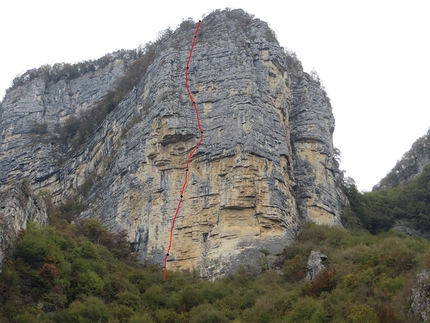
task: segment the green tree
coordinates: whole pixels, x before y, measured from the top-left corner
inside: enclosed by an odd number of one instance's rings
[[[227,322],[229,321],[225,315],[220,311],[210,304],[202,304],[190,310],[190,323],[222,323]]]
[[[352,323],[377,323],[379,322],[378,317],[374,309],[369,306],[365,304],[359,304],[351,308],[350,313],[348,316]]]

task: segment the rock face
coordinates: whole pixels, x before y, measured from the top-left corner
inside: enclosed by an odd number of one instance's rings
[[[281,48],[266,23],[252,17],[241,10],[215,11],[203,19],[190,66],[190,87],[199,110],[204,139],[190,163],[188,184],[173,234],[173,244],[167,268],[195,270],[210,278],[230,273],[240,264],[254,265],[262,252],[276,254],[292,241],[304,222],[310,221],[330,225],[340,225],[340,208],[344,197],[339,188],[341,177],[333,152],[332,137],[334,122],[330,103],[318,81],[302,70],[300,62]],[[88,108],[109,91],[113,83],[124,72],[124,64],[118,60],[106,71],[93,76],[99,80],[93,87],[85,75],[75,80],[73,85],[60,81],[47,90],[41,80],[34,80],[8,93],[2,105],[1,124],[0,178],[4,192],[12,189],[22,177],[29,178],[32,189],[49,191],[57,203],[74,194],[91,178],[92,188],[83,198],[90,206],[80,217],[98,217],[113,230],[126,229],[136,250],[145,262],[162,262],[167,248],[171,223],[180,195],[186,159],[198,140],[198,132],[193,108],[185,90],[184,70],[196,24],[186,20],[175,32],[165,35],[157,46],[157,56],[139,83],[88,139],[78,152],[61,163],[52,159],[56,150],[50,143],[32,143],[29,130],[32,120],[47,123],[49,129],[54,129],[53,120],[61,121],[82,109]],[[85,93],[70,95],[72,89],[85,89]],[[46,93],[52,93],[48,101]]]
[[[35,142],[33,128],[35,124],[46,124],[49,132],[55,131],[55,125],[63,123],[71,116],[76,115],[92,106],[106,94],[113,84],[124,72],[124,61],[117,60],[111,63],[106,67],[98,71],[88,73],[69,82],[61,80],[51,85],[41,78],[37,78],[13,90],[9,91],[2,103],[2,108],[0,112],[0,183],[3,190],[7,189],[23,178],[31,178],[31,184],[40,183],[46,178],[59,171],[59,164],[51,157],[58,152],[50,143]]]
[[[325,269],[325,266],[323,265],[323,261],[327,259],[326,255],[320,252],[316,251],[311,251],[311,252],[308,258],[307,267],[307,274],[305,278],[305,280],[309,281],[313,280],[318,273],[324,269]]]
[[[411,236],[418,236],[428,240],[430,240],[430,231],[422,228],[421,229],[417,229],[413,228],[413,224],[402,221],[401,223],[397,223],[391,228],[394,230],[400,231],[404,234]]]
[[[296,197],[299,202],[299,212],[308,220],[318,224],[341,225],[339,205],[343,195],[339,185],[342,178],[338,168],[338,164],[334,157],[332,136],[334,129],[334,119],[331,109],[330,101],[321,87],[319,80],[305,76],[300,72],[291,74],[292,82],[291,90],[292,100],[289,119],[291,128],[290,135],[290,141],[292,146],[295,178],[297,182]]]
[[[0,193],[0,199],[1,203],[0,210],[0,264],[5,255],[6,248],[20,230],[27,228],[27,223],[35,221],[41,224],[48,224],[48,218],[46,210],[45,200],[34,195],[28,188],[25,182],[24,183],[13,188]]]
[[[410,314],[421,322],[430,322],[430,295],[429,291],[430,287],[430,275],[429,271],[425,270],[425,271],[418,273],[416,277],[417,281],[415,288],[412,288],[410,299]]]

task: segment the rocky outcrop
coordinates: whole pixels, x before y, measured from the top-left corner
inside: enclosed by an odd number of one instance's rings
[[[341,204],[339,200],[343,194],[339,189],[342,176],[339,171],[339,166],[334,156],[332,137],[334,129],[334,119],[329,99],[321,86],[318,78],[314,78],[295,68],[291,74],[292,84],[292,103],[289,120],[291,129],[290,138],[292,146],[295,178],[297,182],[296,197],[300,201],[299,205],[300,213],[310,221],[320,224],[340,225],[339,208]]]
[[[430,322],[430,292],[429,294],[430,286],[430,272],[426,270],[416,275],[417,280],[416,284],[414,288],[412,288],[410,299],[410,309],[409,311],[412,317],[419,319],[419,322]]]
[[[332,137],[334,121],[329,101],[319,83],[301,69],[300,62],[281,48],[266,23],[253,18],[241,10],[214,12],[203,19],[190,66],[190,87],[198,107],[204,135],[203,142],[191,160],[188,184],[173,236],[174,241],[168,264],[169,269],[193,269],[210,278],[233,272],[239,264],[255,265],[262,252],[276,254],[295,238],[303,223],[309,221],[330,225],[340,225],[340,207],[344,197],[338,187],[340,176],[333,152]],[[125,229],[142,260],[148,262],[161,262],[166,251],[171,223],[178,201],[185,171],[185,162],[199,135],[193,110],[184,87],[184,69],[195,28],[195,23],[186,20],[176,31],[165,36],[159,45],[156,58],[141,81],[106,119],[78,152],[61,164],[47,158],[52,155],[49,143],[39,143],[34,147],[24,144],[29,141],[12,144],[13,138],[26,138],[29,124],[27,111],[51,125],[51,121],[44,119],[42,110],[50,111],[70,101],[42,101],[33,94],[37,81],[10,92],[3,103],[1,125],[3,142],[0,160],[0,175],[6,191],[22,176],[29,177],[33,190],[44,189],[51,193],[56,203],[76,192],[90,178],[94,184],[85,199],[91,206],[81,217],[98,217],[113,230]],[[110,82],[106,82],[102,90],[98,89],[79,104],[70,104],[75,108],[89,105],[108,91]],[[110,71],[110,80],[121,74],[122,66],[119,61]],[[13,118],[11,109],[24,112]],[[26,97],[26,105],[18,103],[21,97]],[[19,90],[18,102],[13,103]],[[7,166],[13,160],[15,166]]]
[[[392,229],[403,233],[404,234],[411,236],[418,236],[425,239],[430,240],[430,231],[426,229],[422,228],[418,229],[414,228],[414,224],[406,221],[400,221],[402,222],[395,223]]]
[[[2,261],[5,255],[7,246],[11,243],[18,233],[21,230],[26,228],[28,223],[35,222],[42,224],[48,224],[48,219],[45,201],[41,198],[36,196],[30,191],[26,181],[25,181],[12,189],[0,193],[0,199],[1,203],[0,208],[0,271]]]
[[[327,259],[326,255],[320,252],[316,251],[311,251],[311,252],[308,258],[307,267],[307,273],[305,279],[306,281],[310,281],[314,279],[317,274],[321,271],[326,268],[323,264],[323,262]]]
[[[430,161],[430,127],[428,132],[422,137],[416,140],[409,151],[405,153],[395,166],[378,184],[373,187],[373,190],[383,189],[389,187],[395,187],[401,185],[406,185],[410,183],[422,173],[424,168]]]

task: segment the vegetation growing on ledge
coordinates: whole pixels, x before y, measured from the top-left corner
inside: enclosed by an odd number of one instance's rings
[[[55,83],[61,80],[69,81],[88,73],[102,69],[117,59],[125,60],[127,68],[123,77],[117,80],[107,94],[89,109],[78,115],[71,115],[62,125],[58,124],[55,130],[56,135],[48,140],[52,142],[56,141],[64,148],[71,149],[70,153],[74,153],[96,130],[106,118],[142,79],[151,63],[155,60],[160,49],[167,40],[175,33],[195,28],[195,22],[190,18],[183,21],[175,32],[169,28],[159,33],[158,39],[154,43],[150,42],[134,50],[120,50],[106,55],[99,59],[80,62],[75,64],[59,63],[52,66],[46,65],[30,70],[13,80],[12,85],[7,91],[8,92],[36,78],[41,78],[48,83]],[[234,20],[244,31],[248,31],[250,25],[255,18],[242,10],[232,10],[227,7],[224,11],[228,18]],[[34,135],[38,136],[35,140],[45,139],[49,132],[46,123],[39,123],[35,122],[29,131]],[[266,36],[267,41],[278,43],[274,32],[268,28]]]
[[[70,80],[78,77],[86,73],[100,69],[117,59],[122,59],[127,61],[128,66],[123,76],[115,82],[111,90],[91,108],[78,115],[74,115],[69,117],[64,124],[58,125],[55,132],[59,135],[55,138],[51,138],[51,141],[57,140],[61,145],[65,145],[72,148],[72,153],[86,141],[95,131],[106,118],[142,79],[148,68],[157,56],[157,50],[161,45],[173,32],[169,29],[159,33],[158,39],[154,43],[149,42],[135,50],[121,50],[105,56],[95,61],[87,61],[74,64],[55,64],[53,67],[49,66],[43,66],[38,69],[34,69],[27,72],[13,81],[13,86],[7,91],[9,91],[35,78],[39,77],[43,78],[46,82],[54,83],[61,79]],[[46,124],[36,123],[32,125],[31,132],[36,135],[44,136],[48,133]]]
[[[44,65],[38,68],[31,69],[27,71],[22,75],[15,78],[12,82],[12,86],[5,91],[7,93],[28,82],[41,77],[46,83],[55,83],[63,79],[69,81],[79,77],[89,72],[93,72],[104,68],[117,59],[128,60],[134,60],[139,58],[143,55],[142,48],[137,49],[129,50],[118,50],[112,53],[107,54],[96,60],[83,61],[75,64],[63,63],[57,63],[52,66],[50,65]]]
[[[267,269],[258,275],[252,268],[238,268],[237,274],[212,282],[200,279],[189,273],[168,272],[168,280],[164,283],[162,270],[157,266],[141,267],[133,260],[123,234],[110,234],[96,219],[74,224],[63,224],[56,227],[30,225],[17,242],[14,251],[7,259],[0,275],[0,321],[5,322],[203,322],[416,322],[408,314],[408,301],[415,274],[427,266],[430,261],[430,242],[393,233],[375,235],[362,231],[323,227],[313,225],[305,228],[295,243],[284,250],[280,263],[283,274]],[[312,282],[304,282],[307,256],[311,250],[319,250],[328,256],[326,267]]]
[[[114,110],[117,106],[125,97],[138,83],[146,73],[147,69],[154,60],[156,56],[156,44],[148,43],[143,51],[143,54],[129,66],[123,77],[116,81],[112,89],[97,103],[90,109],[77,116],[72,116],[68,118],[64,124],[58,127],[59,139],[60,144],[66,145],[70,145],[73,151],[84,143],[95,131],[100,124],[104,121],[108,114]]]

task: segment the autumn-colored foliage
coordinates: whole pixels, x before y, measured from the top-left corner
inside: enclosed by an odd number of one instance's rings
[[[161,268],[156,265],[142,267],[131,256],[125,233],[111,233],[95,219],[54,227],[31,225],[21,235],[12,254],[5,262],[0,275],[0,322],[251,322],[378,322],[411,323],[415,321],[408,311],[408,299],[415,275],[428,264],[430,257],[430,242],[422,239],[410,238],[394,232],[372,235],[365,231],[311,225],[304,229],[295,243],[286,247],[278,262],[282,268],[268,268],[259,273],[259,268],[240,267],[236,274],[211,282],[201,279],[190,273],[170,272],[168,281],[164,282]],[[317,274],[313,280],[305,282],[307,255],[316,248],[328,256],[325,263],[326,269]]]

